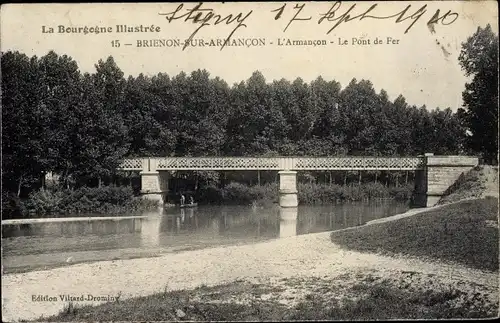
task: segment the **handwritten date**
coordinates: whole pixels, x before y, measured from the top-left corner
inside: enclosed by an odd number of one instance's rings
[[[404,32],[406,34],[428,11],[427,4],[418,7],[414,7],[410,4],[401,10],[395,13],[383,14],[383,10],[378,3],[373,4],[368,8],[360,6],[356,3],[347,6],[343,6],[342,1],[335,1],[326,12],[320,14],[316,24],[320,25],[330,23],[330,28],[325,34],[329,34],[342,24],[352,23],[366,19],[385,20],[391,20],[398,24],[405,22],[410,22]],[[203,28],[207,26],[217,26],[222,24],[234,26],[221,47],[221,51],[238,29],[247,27],[248,18],[252,15],[253,9],[246,12],[231,13],[224,15],[216,12],[214,9],[203,7],[203,3],[201,2],[190,8],[184,9],[184,4],[179,4],[174,11],[166,13],[159,13],[159,15],[164,16],[169,23],[179,20],[185,23],[199,24],[198,25],[185,43],[183,51],[196,34]],[[433,33],[435,24],[450,25],[458,19],[458,13],[450,10],[441,12],[438,8],[427,21],[427,25]],[[297,4],[291,9],[295,10],[282,32],[286,32],[293,23],[302,23],[313,20],[313,16],[307,13],[305,3]],[[274,15],[274,20],[284,19],[289,14],[284,12],[288,4],[284,3],[283,5],[271,11]]]

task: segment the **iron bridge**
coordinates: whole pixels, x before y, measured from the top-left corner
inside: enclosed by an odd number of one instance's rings
[[[425,157],[373,157],[351,156],[344,156],[342,157],[160,157],[130,158],[124,159],[118,168],[119,170],[130,171],[193,170],[290,170],[294,171],[307,170],[417,170],[425,169]]]

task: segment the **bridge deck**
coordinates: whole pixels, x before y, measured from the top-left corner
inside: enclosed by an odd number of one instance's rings
[[[423,169],[425,165],[425,157],[374,157],[346,156],[344,157],[179,157],[129,158],[124,160],[119,167],[120,170],[135,171],[180,170],[298,170],[407,170],[416,170]]]

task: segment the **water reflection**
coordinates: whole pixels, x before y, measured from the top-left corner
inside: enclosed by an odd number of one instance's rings
[[[161,248],[201,246],[211,246],[236,243],[249,243],[264,240],[339,229],[359,225],[371,220],[403,212],[408,209],[408,205],[383,202],[376,203],[356,203],[340,205],[318,206],[301,206],[297,208],[281,208],[277,206],[265,208],[255,208],[243,206],[202,206],[184,209],[173,208],[158,212],[147,213],[145,219],[117,219],[108,220],[20,225],[2,225],[3,242],[8,243],[3,251],[27,254],[31,254],[70,250],[77,251],[129,248]]]
[[[161,224],[164,219],[161,211],[157,212],[144,214],[148,217],[143,219],[141,225],[140,238],[141,236],[141,246],[146,247],[156,247],[160,245]]]
[[[219,219],[214,217],[215,218],[212,218],[210,222],[211,222],[211,228],[212,228],[214,233],[218,233],[220,230],[220,221]]]
[[[174,232],[178,233],[181,229],[181,217],[175,217],[176,225],[176,231]]]
[[[280,208],[279,212],[280,216],[279,231],[279,236],[280,238],[292,236],[297,236],[297,226],[298,208]]]
[[[140,219],[123,218],[117,217],[113,219],[84,220],[64,222],[42,222],[38,223],[6,224],[2,223],[2,237],[6,238],[26,236],[50,236],[54,237],[61,236],[74,236],[97,235],[108,235],[140,232],[142,224]]]

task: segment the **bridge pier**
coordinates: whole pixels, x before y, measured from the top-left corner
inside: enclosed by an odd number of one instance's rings
[[[143,196],[143,198],[149,199],[157,202],[159,207],[162,207],[165,202],[166,196],[168,192],[168,172],[162,171],[140,171],[141,179],[141,193]]]
[[[297,172],[295,171],[284,170],[279,172],[280,179],[279,198],[279,205],[282,207],[297,207],[298,205],[297,189],[296,180],[297,176]]]

